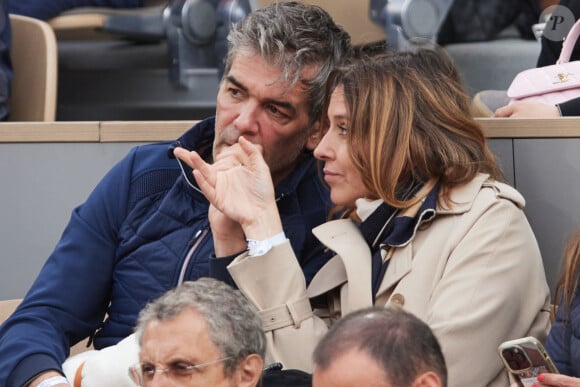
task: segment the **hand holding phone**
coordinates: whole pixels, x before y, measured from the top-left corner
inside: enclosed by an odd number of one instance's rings
[[[531,387],[537,380],[537,376],[542,373],[558,373],[557,369],[542,345],[540,341],[533,337],[526,337],[524,338],[507,341],[501,344],[498,349],[499,354],[506,368],[519,382],[523,387]]]
[[[556,374],[550,373],[551,374],[546,374],[539,376],[538,380],[542,386],[551,387],[558,387],[562,386],[571,387],[580,387],[580,378],[573,377],[560,374]]]

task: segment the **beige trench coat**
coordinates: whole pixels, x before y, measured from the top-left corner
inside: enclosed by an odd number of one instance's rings
[[[473,181],[452,191],[450,208],[438,207],[435,219],[419,228],[414,237],[406,246],[395,249],[378,293],[375,306],[397,305],[416,315],[430,325],[441,343],[448,369],[450,387],[483,386],[509,386],[508,378],[497,353],[497,347],[502,341],[532,335],[544,341],[549,329],[549,293],[542,261],[535,237],[523,212],[524,200],[516,190],[504,184],[492,181],[485,175],[479,175]],[[307,290],[304,278],[288,242],[275,247],[264,256],[252,257],[242,254],[231,263],[228,269],[240,289],[260,310],[269,341],[268,360],[282,362],[286,367],[312,371],[311,355],[317,342],[332,321],[349,312],[372,305],[371,286],[371,253],[356,225],[349,220],[339,220],[326,223],[312,230],[319,240],[337,254],[316,275]],[[309,300],[315,297],[325,302],[313,309]]]

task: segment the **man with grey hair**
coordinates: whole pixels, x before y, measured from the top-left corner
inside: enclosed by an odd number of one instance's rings
[[[447,387],[447,372],[445,360],[438,342],[429,326],[414,315],[396,306],[386,308],[367,308],[351,313],[335,323],[317,345],[313,355],[315,366],[313,376],[313,387],[349,387],[364,386],[387,387]]]
[[[225,223],[226,233],[210,233],[208,217],[217,216],[199,189],[188,164],[174,158],[174,153],[184,160],[193,149],[206,160],[225,168],[241,164],[238,140],[241,136],[261,147],[276,186],[277,205],[286,235],[290,238],[307,282],[330,257],[319,254],[320,246],[311,233],[312,228],[326,220],[330,204],[328,191],[320,179],[312,152],[324,129],[320,122],[325,82],[331,70],[349,58],[352,51],[349,35],[322,8],[298,2],[277,2],[253,12],[231,28],[225,72],[218,91],[215,116],[199,122],[176,142],[151,144],[136,147],[104,177],[84,203],[76,208],[60,240],[18,309],[0,328],[1,386],[60,387],[70,384],[63,376],[62,364],[68,355],[70,346],[90,336],[95,349],[110,348],[131,334],[138,314],[147,302],[186,281],[227,273],[226,267],[242,250],[259,251],[280,243],[279,239],[246,241],[240,225]],[[86,371],[82,371],[74,373],[82,379]],[[113,366],[120,366],[123,362],[112,360]],[[230,238],[238,244],[222,242]]]
[[[222,282],[208,278],[203,278],[196,281],[186,282],[147,305],[139,316],[136,333],[140,349],[139,362],[130,368],[130,376],[136,384],[145,387],[166,385],[169,381],[174,385],[253,387],[258,384],[263,367],[266,348],[266,341],[261,322],[256,310],[241,293]]]

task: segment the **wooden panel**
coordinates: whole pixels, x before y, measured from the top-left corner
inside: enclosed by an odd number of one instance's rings
[[[102,28],[105,22],[106,16],[104,13],[92,12],[93,13],[77,14],[70,14],[60,15],[49,20],[48,21],[49,25],[55,30],[65,30],[88,29],[95,29]]]
[[[23,143],[30,142],[99,142],[99,124],[97,121],[91,122],[88,121],[84,122],[0,122],[0,142],[6,143],[13,142],[19,142]]]
[[[563,117],[550,119],[546,118],[529,118],[525,119],[507,118],[478,118],[477,120],[482,125],[486,137],[491,138],[557,138],[580,137],[580,117]]]
[[[170,141],[179,137],[198,121],[182,120],[184,121],[106,121],[60,122],[0,122],[0,143],[21,142],[143,142]],[[481,125],[487,138],[567,138],[580,137],[580,117],[563,117],[565,118],[547,119],[533,118],[529,119],[499,118],[478,118],[477,120]]]
[[[197,121],[111,121],[100,123],[100,142],[145,142],[168,141],[177,139],[188,129],[194,125]]]

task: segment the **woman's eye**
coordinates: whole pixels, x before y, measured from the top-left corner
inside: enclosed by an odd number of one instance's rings
[[[338,128],[340,136],[341,135],[346,135],[347,133],[347,128],[348,127],[344,126],[339,125]]]

